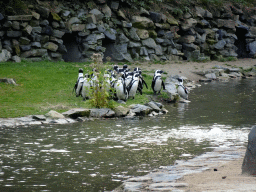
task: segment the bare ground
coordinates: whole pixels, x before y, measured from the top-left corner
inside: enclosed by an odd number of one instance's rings
[[[224,62],[212,61],[204,63],[193,62],[179,61],[178,62],[170,61],[166,62],[162,64],[139,63],[132,65],[132,67],[140,67],[144,72],[144,70],[149,71],[153,71],[157,69],[162,69],[162,70],[170,75],[180,75],[185,77],[189,80],[194,81],[199,81],[197,80],[204,78],[201,76],[196,74],[195,72],[205,71],[214,68],[216,65],[226,67],[235,67],[233,68],[241,67],[244,69],[249,69],[247,68],[255,67],[256,63],[256,59],[251,59],[247,58],[245,59],[240,59],[236,61],[230,61]]]
[[[184,176],[183,178],[177,181],[177,183],[187,183],[189,187],[182,188],[182,190],[192,192],[200,192],[204,191],[211,192],[219,192],[234,191],[238,192],[245,191],[243,192],[252,191],[256,191],[256,177],[251,176],[242,174],[241,165],[242,167],[243,158],[232,161],[227,162],[224,164],[217,166],[217,172],[212,169],[199,173],[192,174]]]

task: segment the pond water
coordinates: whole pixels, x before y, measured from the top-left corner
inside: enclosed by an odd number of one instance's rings
[[[154,117],[149,117],[130,119],[122,119],[100,120],[64,125],[44,125],[0,130],[0,191],[111,191],[129,177],[144,175],[162,166],[173,165],[176,160],[193,158],[205,152],[212,150],[212,146],[242,146],[246,145],[248,134],[252,125],[256,125],[256,79],[244,79],[238,80],[234,79],[228,82],[212,82],[192,90],[189,96],[190,103],[166,104],[165,106],[169,112],[165,115]]]

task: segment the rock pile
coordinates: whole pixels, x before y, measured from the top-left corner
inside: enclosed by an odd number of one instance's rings
[[[57,112],[53,110],[49,111],[46,115],[31,115],[26,117],[16,118],[0,118],[0,128],[13,128],[19,126],[39,125],[44,124],[65,124],[70,123],[81,122],[95,119],[96,118],[113,118],[117,117],[132,118],[140,116],[154,116],[163,114],[167,113],[167,111],[162,104],[157,102],[152,101],[144,105],[138,104],[132,105],[126,108],[122,106],[119,106],[112,110],[107,108],[95,109],[75,108],[62,113],[62,114]]]
[[[122,61],[132,61],[135,59],[156,60],[191,59],[203,60],[207,57],[215,58],[230,57],[249,57],[254,58],[256,54],[256,9],[239,6],[227,5],[217,10],[211,12],[198,6],[192,5],[188,12],[179,17],[174,17],[175,9],[165,4],[167,12],[163,13],[148,11],[140,7],[139,13],[129,16],[125,11],[125,6],[130,6],[123,2],[107,0],[109,1],[93,1],[75,4],[70,1],[63,1],[62,3],[55,1],[50,4],[44,3],[37,1],[38,5],[29,5],[32,15],[23,15],[7,16],[0,14],[0,63],[11,59],[16,62],[20,62],[20,58],[26,58],[33,61],[44,60],[62,60],[85,61],[89,59],[94,52],[103,54],[105,58],[109,55],[113,60]]]

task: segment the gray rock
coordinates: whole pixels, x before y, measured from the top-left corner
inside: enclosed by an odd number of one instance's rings
[[[36,120],[45,121],[46,119],[47,118],[43,115],[32,115],[32,118]]]
[[[119,35],[118,35],[116,40],[118,44],[122,44],[130,42],[129,41],[129,39],[122,33]]]
[[[53,110],[49,111],[46,115],[45,113],[45,116],[53,119],[65,119],[64,115],[61,114]]]
[[[41,48],[41,43],[39,42],[32,42],[31,45],[32,47]]]
[[[42,56],[46,54],[47,54],[47,49],[32,49],[34,50],[30,50],[22,53],[21,56],[23,58],[31,57],[31,56],[35,57]]]
[[[104,39],[105,37],[106,36],[102,33],[100,34],[92,34],[88,35],[86,39],[85,40],[89,42],[89,41],[92,42],[97,43],[97,40]]]
[[[130,41],[128,47],[131,48],[140,47],[141,45],[141,43],[139,42],[134,42]]]
[[[69,16],[71,12],[67,10],[66,10],[62,12],[62,16],[67,17]]]
[[[50,11],[48,8],[41,6],[36,6],[36,10],[42,17],[47,19],[49,17]]]
[[[160,112],[161,110],[158,106],[154,101],[150,101],[150,102],[146,104],[146,105],[150,107],[156,112]]]
[[[213,46],[217,49],[223,49],[226,44],[226,42],[223,38],[222,40],[219,41]]]
[[[22,51],[29,51],[31,49],[31,45],[20,45],[21,52]]]
[[[148,52],[146,48],[144,47],[140,47],[140,55],[143,56],[148,56]]]
[[[43,47],[49,50],[56,52],[58,48],[58,45],[54,44],[56,43],[51,42],[47,42],[47,43],[43,45]]]
[[[250,53],[249,53],[251,57],[254,57],[256,54],[256,41],[252,41],[254,42],[248,44],[247,46]]]
[[[163,51],[161,46],[159,45],[158,44],[155,48],[155,54],[157,55],[161,55],[159,56],[163,55]]]
[[[8,61],[11,57],[11,54],[8,50],[4,49],[3,49],[0,54],[0,62],[4,62]]]
[[[15,55],[16,56],[12,56],[12,60],[17,63],[20,63],[21,62],[21,58],[19,56]]]
[[[28,45],[30,43],[30,39],[29,39],[26,37],[20,37],[19,39],[19,43],[22,45]]]
[[[192,43],[188,44],[187,43],[183,43],[182,45],[184,50],[191,51],[197,50],[200,48],[198,46]]]
[[[156,43],[155,43],[154,39],[150,38],[143,40],[142,41],[142,45],[148,47],[149,48],[153,48],[153,49],[157,47]]]
[[[139,104],[135,104],[130,106],[132,113],[134,113],[138,116],[143,116],[147,115],[153,111],[154,110],[150,107],[143,105]]]
[[[243,162],[242,167],[242,173],[245,174],[255,175],[256,173],[256,126],[253,126],[248,136],[248,143],[247,148]]]
[[[40,24],[42,26],[48,26],[49,25],[49,21],[45,19],[46,20],[41,21]]]
[[[161,13],[153,12],[150,11],[149,14],[151,15],[149,15],[151,20],[155,23],[160,23],[160,22],[162,18]]]
[[[140,41],[140,39],[136,32],[136,29],[135,28],[131,28],[129,31],[129,34],[132,40],[139,41]]]
[[[115,116],[115,112],[113,110],[106,108],[102,108],[100,109],[91,109],[90,115],[91,117],[95,117],[99,118],[104,117],[108,118],[113,117]]]
[[[70,110],[62,113],[62,115],[66,116],[64,117],[69,117],[73,119],[76,119],[78,117],[89,117],[90,115],[91,110],[90,109],[80,108],[74,108]]]
[[[119,2],[117,1],[111,1],[111,3],[110,8],[115,11],[117,11],[119,7]]]
[[[8,84],[17,85],[15,80],[12,78],[0,78],[0,82],[2,82]]]
[[[7,37],[16,38],[22,36],[22,32],[20,31],[7,31]]]
[[[164,42],[164,39],[160,38],[157,38],[155,39],[156,43],[160,44]]]
[[[205,77],[208,79],[216,79],[217,78],[215,73],[209,73],[204,75],[206,76]]]
[[[114,41],[116,40],[116,30],[115,30],[111,28],[109,29],[104,31],[104,34],[106,38],[111,40]]]
[[[93,23],[88,24],[86,25],[86,29],[91,30],[96,29],[98,27]]]
[[[97,20],[98,21],[102,20],[104,16],[98,9],[93,9],[88,13],[95,15],[95,16]]]
[[[65,32],[58,30],[53,30],[53,35],[52,33],[53,36],[58,38],[62,38],[65,33]]]
[[[122,117],[126,116],[129,112],[130,109],[128,108],[126,108],[122,106],[119,106],[114,109],[114,110],[117,117]]]

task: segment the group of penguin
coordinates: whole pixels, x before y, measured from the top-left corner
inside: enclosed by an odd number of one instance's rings
[[[132,71],[131,71],[126,64],[121,68],[119,68],[118,65],[114,65],[112,69],[105,71],[104,76],[108,91],[114,91],[114,98],[112,99],[125,101],[129,98],[134,99],[137,92],[142,95],[142,91],[144,86],[148,89],[148,85],[143,78],[141,69],[137,67]],[[82,96],[83,100],[89,99],[90,92],[90,88],[97,85],[97,81],[98,79],[96,69],[93,69],[90,74],[83,74],[83,69],[79,68],[78,77],[74,87],[74,92],[75,90],[76,97]],[[162,75],[163,71],[161,70],[156,70],[153,77],[151,85],[152,91],[153,89],[154,94],[159,94],[163,88],[165,91],[165,85],[162,79]],[[183,84],[183,78],[178,78],[179,83],[177,90],[179,95],[184,99],[188,99],[188,92],[187,88]]]

